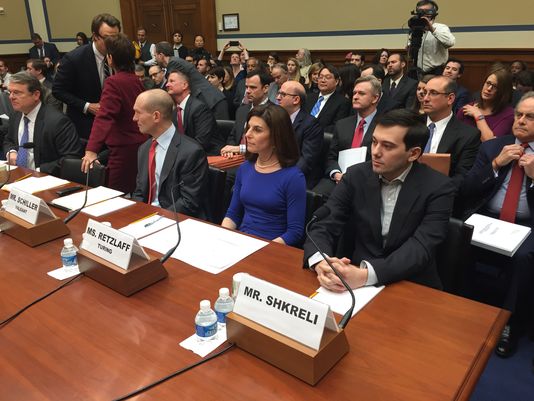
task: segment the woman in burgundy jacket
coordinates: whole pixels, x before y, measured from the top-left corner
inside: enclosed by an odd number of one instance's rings
[[[94,121],[82,163],[82,171],[86,172],[89,168],[91,162],[97,158],[97,154],[103,149],[105,144],[109,150],[108,169],[108,187],[127,193],[133,192],[135,188],[137,171],[137,151],[140,145],[146,141],[149,137],[140,133],[137,125],[133,120],[133,106],[137,97],[144,89],[141,82],[134,73],[134,60],[135,50],[130,40],[122,34],[105,38],[107,52],[106,59],[114,74],[105,79],[100,102],[100,107]]]

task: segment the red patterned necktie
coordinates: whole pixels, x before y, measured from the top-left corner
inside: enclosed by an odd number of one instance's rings
[[[155,160],[157,141],[153,139],[151,145],[149,152],[148,164],[149,178],[149,194],[147,204],[151,204],[156,196],[156,181],[155,176],[156,164]]]
[[[359,123],[355,130],[352,143],[351,148],[356,148],[360,147],[363,139],[364,131],[365,119],[362,118]]]
[[[182,112],[182,108],[179,106],[177,106],[177,120],[178,130],[180,134],[184,134],[183,123]]]
[[[503,203],[499,219],[513,223],[515,222],[517,209],[524,176],[524,169],[519,166],[518,161],[514,161],[513,164],[512,171]],[[530,145],[527,143],[520,144],[523,148],[527,148]]]

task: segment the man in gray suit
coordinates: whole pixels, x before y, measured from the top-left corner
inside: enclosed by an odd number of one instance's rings
[[[160,42],[156,44],[156,61],[162,68],[166,68],[167,73],[166,78],[173,71],[178,71],[188,76],[191,83],[191,94],[205,104],[211,109],[217,120],[229,120],[228,106],[224,94],[210,84],[204,76],[197,71],[194,65],[178,57],[173,57],[174,53],[171,45],[167,42]]]
[[[191,216],[205,219],[207,215],[206,199],[208,198],[208,163],[202,147],[194,140],[177,132],[172,120],[174,102],[170,95],[161,89],[154,89],[140,93],[134,105],[134,121],[138,123],[139,131],[152,137],[139,148],[138,155],[138,170],[136,188],[132,195],[133,199],[172,210]],[[173,195],[175,203],[173,207]]]

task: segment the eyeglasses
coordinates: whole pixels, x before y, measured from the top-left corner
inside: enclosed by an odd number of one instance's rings
[[[152,78],[156,76],[161,73],[163,72],[161,71],[160,71],[150,74],[150,78],[151,76]]]
[[[433,90],[428,91],[426,90],[422,90],[422,92],[423,96],[436,97],[439,95],[445,95],[447,96],[453,92],[440,92]]]
[[[330,75],[319,75],[318,78],[320,80],[329,80],[334,79],[334,77],[331,73]]]
[[[525,117],[526,120],[530,122],[534,122],[534,113],[524,113],[517,111],[513,113],[516,120],[520,120],[521,118]]]
[[[281,91],[278,91],[277,94],[277,96],[279,96],[283,98],[287,96],[292,96],[296,97],[300,95],[294,94],[292,94]]]
[[[490,81],[486,81],[484,84],[484,86],[488,87],[491,90],[497,89],[497,84]]]

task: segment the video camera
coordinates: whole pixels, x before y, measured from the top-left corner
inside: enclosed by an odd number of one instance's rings
[[[411,31],[419,30],[424,30],[427,25],[427,23],[423,17],[430,17],[428,18],[433,19],[438,15],[436,10],[434,7],[430,9],[424,9],[418,8],[410,12],[412,16],[408,21],[408,25]]]

